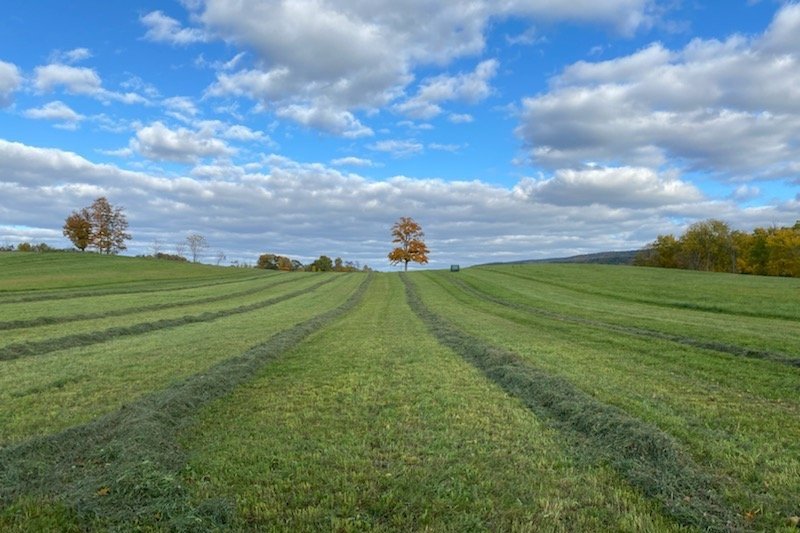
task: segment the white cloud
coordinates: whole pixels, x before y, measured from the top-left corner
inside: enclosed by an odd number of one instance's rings
[[[474,117],[469,114],[463,114],[451,113],[448,117],[449,121],[455,124],[459,124],[470,123],[474,121]]]
[[[194,162],[202,158],[231,155],[234,151],[225,142],[214,137],[214,132],[208,129],[194,131],[184,128],[170,129],[159,120],[147,126],[141,127],[136,133],[136,137],[131,142],[131,147],[149,159],[182,162]]]
[[[68,51],[56,50],[50,54],[50,63],[65,63],[74,64],[83,61],[92,57],[93,55],[89,49],[85,48],[76,48]]]
[[[121,93],[107,90],[102,87],[102,82],[99,75],[92,69],[84,67],[76,67],[55,63],[44,66],[36,67],[34,71],[34,86],[38,92],[49,93],[62,86],[68,93],[90,96],[104,102],[115,101],[127,104],[142,104],[147,103],[147,99],[138,94],[130,92],[126,93]]]
[[[178,114],[183,117],[195,117],[199,112],[197,106],[191,98],[179,96],[163,99],[162,104],[169,110]]]
[[[0,140],[0,194],[5,200],[0,207],[0,242],[17,234],[9,228],[30,227],[29,240],[46,240],[54,246],[69,246],[57,231],[69,211],[88,204],[101,194],[125,206],[134,238],[129,253],[145,253],[155,237],[169,244],[192,227],[229,256],[253,262],[260,252],[275,251],[308,261],[324,253],[386,269],[390,226],[400,216],[414,216],[424,227],[432,251],[431,266],[440,267],[453,263],[469,264],[489,261],[572,255],[583,252],[633,248],[653,240],[658,233],[682,231],[672,220],[677,216],[692,220],[716,217],[730,221],[737,228],[794,223],[800,201],[743,209],[731,201],[709,201],[678,184],[672,189],[667,185],[678,177],[653,176],[634,169],[636,187],[628,187],[626,179],[604,187],[604,179],[613,179],[611,168],[602,178],[583,174],[577,178],[588,201],[589,189],[608,199],[609,206],[599,202],[570,205],[547,203],[559,200],[558,187],[576,187],[565,175],[522,181],[514,190],[477,181],[453,182],[396,177],[378,182],[352,173],[343,173],[319,164],[302,164],[280,156],[267,157],[268,172],[259,172],[260,164],[249,168],[222,161],[196,166],[189,177],[164,177],[94,163],[73,153]],[[615,202],[614,191],[628,195]]]
[[[397,105],[395,109],[417,119],[430,119],[440,114],[442,110],[439,104],[448,101],[463,101],[474,104],[484,99],[490,95],[492,90],[489,82],[496,74],[499,63],[493,59],[480,62],[473,72],[454,76],[440,75],[424,81],[420,86],[415,96]]]
[[[4,107],[11,104],[13,93],[22,85],[22,77],[16,65],[0,60],[0,107]]]
[[[375,165],[371,160],[363,158],[353,156],[349,156],[332,160],[331,163],[334,166],[344,166],[367,167],[371,167]]]
[[[739,178],[784,178],[792,173],[792,166],[800,156],[796,141],[800,133],[800,47],[793,47],[800,34],[800,4],[787,4],[777,14],[773,22],[763,35],[750,39],[735,35],[724,41],[695,39],[681,50],[671,51],[657,43],[628,56],[595,63],[579,62],[565,68],[561,75],[553,79],[550,91],[524,100],[521,123],[517,131],[530,149],[533,158],[538,164],[553,168],[579,165],[587,161],[653,166],[662,165],[669,161],[724,176]]]
[[[430,143],[426,146],[431,150],[448,152],[455,153],[459,151],[465,147],[464,145],[449,143]]]
[[[69,129],[74,129],[86,117],[76,112],[61,101],[52,101],[38,108],[31,108],[23,112],[23,115],[29,118],[51,120],[60,122],[62,127]]]
[[[537,179],[523,179],[515,189],[515,193],[542,203],[563,206],[587,206],[598,204],[614,208],[632,208],[655,207],[696,203],[703,200],[703,195],[694,185],[671,176],[660,175],[648,168],[622,167],[620,168],[591,168],[580,170],[560,169],[552,177]]]
[[[65,88],[68,92],[76,94],[87,94],[91,95],[96,94],[102,90],[102,83],[98,74],[92,69],[85,67],[76,67],[55,63],[44,66],[36,67],[35,70],[34,85],[37,90],[43,92],[50,92],[61,86]]]
[[[208,36],[203,30],[195,28],[182,28],[180,24],[177,20],[166,15],[160,11],[153,11],[141,17],[140,20],[148,29],[145,35],[145,39],[157,42],[165,42],[176,45],[186,45],[208,40]]]
[[[307,105],[293,104],[278,108],[276,112],[277,116],[291,119],[303,125],[343,136],[349,138],[372,136],[374,132],[369,128],[365,126],[350,112],[322,105]]]
[[[263,132],[258,130],[254,130],[242,125],[232,125],[223,131],[221,135],[225,138],[245,142],[264,142],[269,143],[270,141],[269,137]]]
[[[385,0],[295,0],[291,1],[253,0],[205,0],[194,5],[193,16],[203,23],[208,33],[216,35],[233,45],[254,51],[256,67],[229,73],[221,72],[206,93],[210,96],[245,96],[284,111],[283,116],[311,126],[321,125],[326,131],[351,133],[351,129],[331,128],[328,120],[308,120],[308,116],[324,114],[342,116],[344,112],[372,111],[390,104],[400,98],[414,78],[414,70],[420,66],[444,66],[455,59],[481,53],[485,46],[485,31],[493,18],[521,17],[606,23],[631,32],[646,20],[647,0],[611,0],[604,2],[585,1],[569,3],[551,0],[476,0],[468,2],[442,2],[435,0],[400,2]],[[453,99],[478,100],[485,97],[497,63],[490,61],[481,65],[471,78],[435,78],[413,99],[401,104],[403,111],[415,116],[433,116],[439,113],[439,103]],[[170,20],[165,34],[171,36],[180,29],[177,22]],[[437,91],[449,91],[455,94],[438,97]]]
[[[373,143],[367,147],[372,150],[389,153],[395,157],[406,157],[420,153],[424,150],[424,146],[419,142],[415,140],[384,140]]]

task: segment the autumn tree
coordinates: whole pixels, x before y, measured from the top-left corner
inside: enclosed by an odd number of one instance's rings
[[[89,212],[87,208],[83,208],[79,211],[73,211],[67,218],[63,227],[63,235],[69,238],[72,243],[81,251],[85,251],[86,248],[92,244],[92,224]]]
[[[192,261],[193,263],[197,262],[197,258],[204,250],[208,248],[208,244],[204,236],[196,233],[193,233],[186,237],[186,243],[189,249],[192,256]]]
[[[127,233],[128,223],[122,207],[113,207],[105,197],[99,197],[88,207],[72,213],[66,220],[63,229],[64,235],[68,237],[78,249],[84,250],[88,247],[96,248],[100,253],[113,254],[126,249],[125,241],[132,237]]]
[[[392,242],[399,245],[387,255],[392,265],[403,263],[405,272],[407,270],[408,263],[412,261],[422,264],[427,264],[429,250],[424,241],[424,234],[419,224],[409,217],[401,217],[393,226],[391,232],[393,238]]]
[[[261,269],[278,270],[277,258],[279,257],[274,254],[267,253],[259,256],[255,267]]]

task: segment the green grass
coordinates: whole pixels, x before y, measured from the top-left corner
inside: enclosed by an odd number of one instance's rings
[[[98,293],[107,288],[118,291],[147,288],[155,284],[168,286],[172,283],[184,287],[187,281],[193,283],[212,282],[217,283],[223,280],[232,280],[253,277],[254,271],[249,269],[222,268],[199,264],[177,265],[173,262],[161,260],[108,256],[91,253],[36,253],[4,252],[0,255],[0,299],[13,297],[25,292],[26,296],[41,296],[34,293],[47,292],[55,289],[64,293],[94,290]]]
[[[669,530],[674,528],[607,468],[582,465],[571,456],[557,432],[538,421],[521,403],[509,397],[431,336],[405,303],[403,287],[396,276],[380,276],[357,310],[309,339],[277,363],[264,368],[257,379],[203,411],[200,423],[182,439],[192,458],[184,472],[197,503],[227,501],[236,510],[232,525],[236,528],[300,531],[343,530],[530,531],[613,530]]]
[[[473,268],[459,272],[359,275],[273,273],[88,254],[0,254],[0,531],[172,530],[547,531],[793,530],[788,524],[800,511],[800,313],[798,280],[589,265],[543,265]]]
[[[474,293],[464,290],[453,276],[438,273],[422,275],[414,278],[425,303],[438,314],[446,317],[464,331],[494,345],[510,350],[545,372],[565,379],[580,390],[658,428],[675,439],[709,474],[729,481],[722,486],[740,517],[756,512],[756,523],[764,527],[779,527],[791,515],[798,514],[796,496],[800,489],[800,370],[778,363],[748,359],[660,340],[624,335],[600,328],[593,328],[481,299]]]

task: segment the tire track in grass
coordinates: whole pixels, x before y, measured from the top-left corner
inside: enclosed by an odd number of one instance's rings
[[[463,357],[510,394],[518,398],[537,414],[553,421],[555,425],[573,437],[577,447],[591,457],[609,463],[632,485],[662,505],[665,512],[682,524],[710,531],[746,530],[737,512],[725,501],[718,480],[711,479],[669,435],[615,407],[600,402],[562,378],[548,374],[510,350],[492,345],[461,330],[429,309],[420,298],[409,276],[403,275],[408,303],[440,342]]]
[[[25,528],[23,513],[33,508],[45,508],[39,514],[52,514],[56,520],[75,520],[72,524],[60,523],[60,527],[72,526],[77,530],[97,530],[166,529],[180,531],[192,529],[198,516],[215,516],[215,523],[224,522],[231,510],[223,503],[208,502],[198,509],[192,507],[190,490],[181,483],[179,473],[187,458],[177,442],[177,435],[193,422],[198,410],[208,402],[226,395],[309,336],[354,308],[361,300],[372,278],[368,275],[342,304],[285,330],[245,352],[189,377],[164,390],[146,396],[92,422],[46,437],[38,437],[0,451],[0,524],[9,523]]]
[[[46,316],[25,320],[0,321],[0,331],[60,324],[78,321],[100,319],[123,316],[130,314],[152,311],[156,311],[186,306],[218,302],[245,296],[253,295],[296,280],[297,278],[288,277],[274,283],[227,294],[188,300],[147,305],[135,307],[129,307],[102,312],[63,316]]]
[[[687,346],[743,357],[761,359],[796,367],[800,367],[800,358],[783,353],[766,350],[759,350],[717,341],[692,338],[639,327],[617,325],[601,321],[578,317],[547,310],[525,304],[509,301],[492,295],[463,280],[453,279],[451,283],[464,292],[479,298],[502,306],[527,312],[553,320],[595,328],[621,334],[640,337],[653,338]],[[431,278],[435,282],[441,285],[440,280]]]
[[[335,276],[331,276],[326,279],[309,287],[258,302],[224,310],[206,312],[196,315],[189,315],[178,318],[166,319],[140,323],[129,326],[123,326],[110,328],[100,331],[81,333],[37,341],[10,344],[0,348],[0,361],[6,361],[26,357],[41,355],[64,349],[87,346],[120,337],[143,334],[158,330],[172,328],[195,323],[212,321],[221,318],[258,310],[313,291],[322,286],[335,280]]]
[[[55,300],[60,300],[87,297],[132,294],[142,294],[156,292],[176,291],[180,290],[219,286],[250,281],[261,278],[266,276],[250,276],[245,278],[226,279],[222,281],[216,280],[208,283],[207,279],[201,279],[195,284],[182,282],[173,278],[166,278],[162,280],[148,280],[147,288],[133,287],[108,289],[103,286],[97,290],[63,289],[68,293],[50,292],[42,294],[32,294],[30,288],[18,291],[0,292],[0,305]],[[162,281],[171,282],[169,287],[151,288]],[[27,293],[14,298],[16,292]],[[113,285],[112,281],[106,285]],[[172,283],[179,284],[173,287]]]

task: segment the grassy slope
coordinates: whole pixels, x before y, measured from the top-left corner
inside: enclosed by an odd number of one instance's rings
[[[254,271],[243,269],[226,269],[200,264],[179,264],[169,261],[100,255],[91,253],[34,253],[4,252],[0,255],[0,300],[22,291],[46,292],[52,290],[97,290],[112,287],[116,290],[126,288],[145,288],[158,282],[162,287],[170,284],[185,285],[187,281],[195,282],[252,277]]]
[[[526,309],[504,306],[463,289],[462,278],[433,272],[415,278],[427,304],[471,334],[518,353],[536,367],[566,379],[599,400],[618,407],[672,435],[713,476],[717,476],[740,516],[753,516],[760,527],[778,527],[797,511],[796,494],[800,493],[800,422],[800,370],[786,365],[725,354],[574,323]],[[594,269],[564,269],[548,267],[529,267],[520,275],[536,280],[570,272],[571,286],[594,294],[599,292]],[[604,269],[608,285],[619,289],[607,298],[611,306],[619,296],[633,298],[640,290],[629,269]],[[638,310],[638,315],[680,335],[685,309],[674,308],[675,323],[661,316],[662,305],[654,305],[650,317],[645,307]],[[690,291],[685,297],[669,273],[662,270],[662,283],[672,287],[671,300],[678,302],[695,298]],[[762,279],[726,276],[723,282],[728,288],[740,283],[742,292],[751,291]],[[784,291],[775,291],[776,305],[790,307],[792,280],[786,280]],[[716,294],[716,300],[730,312],[748,309],[747,304]],[[538,294],[526,298],[532,309],[543,306]],[[493,286],[481,288],[502,298],[508,293]],[[484,272],[470,272],[468,278],[479,285]],[[510,283],[506,277],[505,286],[519,289],[521,277]],[[728,315],[726,323],[733,323],[750,318]],[[601,323],[607,317],[598,310],[590,315]],[[588,280],[582,287],[580,275],[586,270]],[[525,290],[514,291],[519,302]],[[654,291],[666,291],[665,287],[653,287]],[[786,321],[777,321],[778,330]],[[658,285],[659,277],[650,280]]]
[[[0,254],[0,345],[54,341],[47,351],[0,362],[0,478],[0,523],[0,529],[41,530],[130,524],[205,527],[216,525],[297,529],[409,529],[662,530],[674,527],[644,485],[628,475],[626,454],[602,449],[603,412],[630,418],[617,433],[654,427],[694,463],[683,475],[712,480],[742,528],[778,529],[800,511],[800,369],[750,353],[757,347],[776,358],[800,354],[799,280],[596,266],[546,265],[468,269],[456,275],[432,272],[409,275],[426,305],[470,337],[518,356],[521,375],[534,368],[546,384],[560,382],[600,406],[585,436],[547,409],[540,410],[521,393],[474,368],[439,341],[409,307],[398,276],[376,275],[362,302],[337,322],[314,321],[353,295],[364,276],[287,275],[85,254]],[[290,352],[269,352],[283,334],[296,343],[305,336],[297,324],[321,329]],[[217,396],[196,397],[205,375],[216,376]],[[100,332],[78,347],[58,349],[59,339]],[[259,345],[269,355],[247,356],[254,364],[240,371],[236,357]],[[138,332],[135,324],[164,325]],[[21,465],[34,469],[20,479]],[[110,458],[112,449],[130,450]]]

